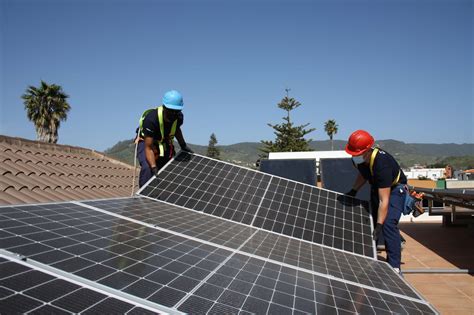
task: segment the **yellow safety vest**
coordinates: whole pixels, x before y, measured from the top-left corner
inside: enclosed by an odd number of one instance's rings
[[[374,176],[373,171],[373,167],[376,155],[378,154],[379,150],[378,148],[375,148],[372,153],[371,155],[370,162],[370,172],[372,177]],[[395,179],[393,180],[392,185],[393,186],[397,184],[400,178],[400,176],[401,174],[400,169]]]
[[[161,138],[157,140],[157,144],[159,149],[159,156],[162,157],[164,156],[165,146],[165,139],[168,140],[168,145],[172,146],[174,138],[176,132],[177,124],[178,120],[176,119],[173,123],[168,137],[165,137],[164,132],[164,117],[163,112],[164,110],[162,105],[157,108],[157,113],[160,130]],[[143,122],[146,116],[149,112],[154,109],[147,109],[142,115],[139,121],[139,135],[143,137],[142,128]]]

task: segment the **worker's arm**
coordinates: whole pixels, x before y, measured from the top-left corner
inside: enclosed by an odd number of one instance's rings
[[[356,196],[357,193],[360,188],[366,183],[366,179],[359,173],[350,191],[345,194],[353,197]]]
[[[153,151],[153,138],[151,137],[145,137],[144,141],[145,143],[145,151],[146,159],[151,169],[153,174],[156,174],[156,168],[157,170],[156,164],[156,160],[155,155]]]
[[[357,191],[365,184],[367,180],[359,173],[352,187],[353,190]]]
[[[185,141],[180,127],[178,127],[175,135],[178,142],[182,150],[190,153],[194,153],[193,152],[187,145]]]
[[[373,232],[373,237],[375,241],[379,241],[378,240],[383,229],[383,225],[387,216],[388,212],[389,201],[390,195],[390,187],[386,187],[388,188],[379,188],[378,191],[379,200],[378,213],[377,221]]]
[[[382,224],[384,223],[388,213],[389,202],[391,189],[392,188],[389,187],[385,188],[379,188],[378,191],[379,200],[378,213],[377,224]]]

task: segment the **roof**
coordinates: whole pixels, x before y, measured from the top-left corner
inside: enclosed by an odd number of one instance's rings
[[[113,159],[93,150],[73,146],[53,144],[0,135],[0,205],[64,201],[105,198],[130,196],[132,192],[133,172],[133,167],[129,165]]]
[[[412,222],[398,224],[407,244],[402,252],[402,271],[405,269],[404,278],[420,292],[442,314],[473,314],[474,306],[474,278],[471,274],[454,273],[450,274],[442,273],[422,273],[434,269],[451,269],[455,271],[461,269],[474,270],[474,253],[471,248],[474,237],[473,230],[467,226],[445,227],[437,223],[425,223]],[[386,253],[382,251],[381,256],[385,257]],[[406,270],[412,270],[411,274]]]

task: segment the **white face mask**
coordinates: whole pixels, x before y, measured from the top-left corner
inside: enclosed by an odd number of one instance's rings
[[[361,164],[365,162],[363,155],[359,155],[361,156],[353,156],[352,159],[353,161],[356,165]]]

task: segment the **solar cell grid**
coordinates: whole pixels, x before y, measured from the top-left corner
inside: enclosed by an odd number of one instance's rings
[[[1,247],[9,252],[25,256],[33,260],[111,288],[123,291],[162,305],[171,307],[182,298],[207,275],[215,269],[231,253],[225,250],[167,233],[125,220],[121,219],[78,205],[65,203],[63,208],[43,206],[28,209],[29,216],[19,217],[12,213],[23,212],[22,207],[0,208],[2,226],[7,226],[6,232],[23,228],[21,235],[8,235],[0,240]],[[37,217],[41,223],[58,222],[48,219],[56,216],[57,211],[61,212],[62,223],[69,222],[73,217],[75,226],[65,237],[53,230],[43,230],[39,228],[29,231],[29,220]],[[88,217],[101,218],[101,223],[109,221],[111,228],[102,227],[89,223]],[[43,233],[48,234],[51,238],[37,238]],[[9,213],[18,219],[7,219]],[[92,228],[92,230],[79,230],[80,227]],[[21,240],[21,246],[15,240]],[[84,234],[89,237],[84,240]],[[65,228],[59,228],[62,232]],[[104,233],[104,229],[109,231]]]
[[[242,252],[258,256],[312,271],[380,289],[417,298],[417,294],[398,277],[387,264],[371,259],[351,254],[281,235],[261,230],[253,236],[255,228],[223,220],[223,219],[201,214],[190,210],[143,198],[122,199],[86,202],[88,204],[109,211],[136,219],[135,213],[147,209],[147,223],[179,233],[233,249],[237,249]]]
[[[111,297],[76,284],[29,267],[0,256],[0,313],[5,314],[27,313],[28,312],[50,314],[70,314],[82,312],[86,314],[93,314],[102,311],[109,313],[121,313],[125,314],[130,311],[139,312],[145,314],[151,314],[152,312],[139,306]]]
[[[249,240],[240,250],[240,251],[266,258],[278,262],[305,269],[315,272],[332,276],[340,279],[407,296],[418,298],[418,296],[398,275],[394,273],[391,267],[384,263],[378,261],[333,250],[312,244],[262,231],[260,231]]]
[[[373,257],[373,242],[370,235],[370,222],[367,203],[351,203],[355,206],[342,203],[340,195],[332,192],[274,177],[265,195],[254,224],[257,227],[332,247]]]
[[[180,157],[160,172],[159,179],[154,180],[145,187],[141,193],[151,197],[181,206],[211,214],[238,222],[251,224],[269,182],[270,177],[265,174],[198,156],[193,156],[190,160]]]
[[[432,310],[424,304],[403,300],[354,286],[349,286],[342,282],[328,279],[268,262],[242,255],[236,254],[198,289],[193,297],[178,305],[178,310],[191,313],[195,311],[215,313],[225,310],[225,313],[234,314],[241,312],[263,314],[298,314],[319,313],[323,314],[350,313],[376,314],[393,312],[404,313],[431,314]],[[397,305],[389,301],[397,301]]]
[[[203,215],[190,210],[159,202],[154,201],[144,198],[133,198],[129,199],[123,199],[86,202],[86,204],[137,220],[140,220],[149,224],[178,233],[180,233],[209,242],[234,249],[238,248],[254,233],[254,229],[249,226],[240,225],[215,217]]]

